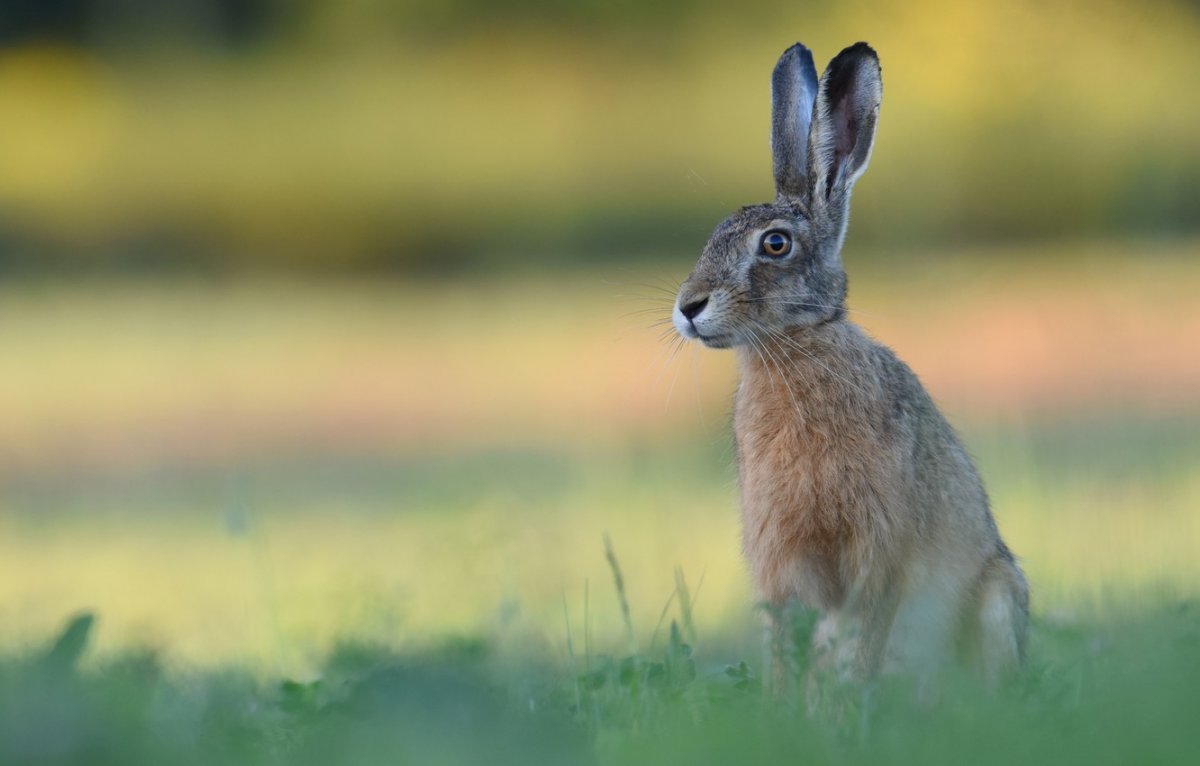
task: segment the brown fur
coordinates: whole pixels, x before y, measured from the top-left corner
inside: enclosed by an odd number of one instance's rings
[[[975,472],[953,433],[905,365],[844,320],[739,351],[740,382],[733,410],[742,502],[743,546],[760,597],[781,606],[794,599],[823,613],[825,622],[816,635],[816,653],[846,677],[872,677],[886,666],[929,674],[954,650],[964,632],[992,645],[974,653],[993,682],[1020,660],[1027,599],[1024,580],[998,536]],[[982,611],[988,599],[1012,599],[1015,624],[987,624]],[[909,606],[904,635],[889,640],[900,606]],[[897,391],[886,386],[885,381],[904,387]]]
[[[773,204],[743,208],[717,227],[691,275],[681,286],[673,320],[681,333],[716,348],[736,347],[741,375],[734,408],[745,552],[759,595],[772,605],[775,654],[783,654],[786,605],[793,600],[822,613],[812,641],[819,669],[843,678],[870,679],[889,667],[931,678],[956,648],[963,647],[993,683],[1021,661],[1029,603],[1024,577],[996,529],[982,485],[958,438],[909,368],[844,317],[845,277],[840,258],[852,185],[869,159],[881,91],[878,62],[872,49],[860,43],[836,56],[818,85],[809,52],[798,44],[783,54],[773,76],[773,138],[777,199]],[[793,246],[784,254],[764,251],[765,234],[784,232]]]

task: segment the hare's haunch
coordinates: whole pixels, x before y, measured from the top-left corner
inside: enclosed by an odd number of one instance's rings
[[[822,613],[813,638],[817,665],[844,678],[869,679],[892,667],[928,678],[955,651],[968,653],[991,682],[1018,664],[1023,656],[1028,609],[1025,577],[997,531],[982,484],[960,441],[911,370],[845,317],[846,278],[840,256],[853,184],[868,165],[881,98],[880,66],[874,50],[860,42],[837,54],[818,81],[810,52],[799,43],[783,53],[772,75],[772,151],[776,192],[775,202],[742,208],[717,226],[691,274],[680,288],[672,317],[679,333],[713,348],[736,348],[741,375],[733,411],[741,494],[744,548],[758,591],[778,620],[786,604],[795,600]]]

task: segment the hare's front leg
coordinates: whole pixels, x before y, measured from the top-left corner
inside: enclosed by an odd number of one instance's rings
[[[839,681],[861,683],[873,681],[882,670],[899,604],[899,593],[892,583],[880,582],[881,578],[863,575],[852,590],[852,594],[843,606],[828,613],[818,625],[813,637],[814,655],[824,658],[824,664],[832,668]]]
[[[843,707],[861,692],[864,698],[868,697],[872,686],[882,670],[899,601],[892,589],[887,589],[869,603],[858,602],[838,610],[832,610],[822,617],[813,633],[810,663],[807,674],[805,687],[807,706],[811,715],[820,712],[822,708]],[[835,710],[825,709],[826,714],[842,715]]]
[[[794,682],[798,676],[797,657],[797,647],[795,642],[794,609],[786,602],[772,602],[765,605],[766,620],[765,631],[769,692],[776,701],[784,701],[791,698]]]

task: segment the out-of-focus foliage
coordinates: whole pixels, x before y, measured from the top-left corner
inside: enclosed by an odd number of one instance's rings
[[[3,763],[103,766],[234,763],[248,766],[430,764],[701,764],[928,764],[1119,763],[1194,764],[1194,705],[1200,620],[1194,603],[1163,601],[1121,615],[1037,621],[1032,635],[1037,659],[1011,684],[988,694],[972,679],[943,673],[936,703],[914,706],[912,684],[888,678],[868,691],[852,685],[822,687],[822,710],[806,717],[799,702],[763,694],[761,668],[687,628],[686,609],[675,605],[661,641],[612,656],[578,649],[555,656],[502,650],[487,640],[462,641],[406,654],[352,645],[331,654],[314,677],[258,679],[236,669],[172,672],[150,653],[128,653],[99,662],[59,663],[44,655],[0,660],[0,757]]]
[[[932,241],[1195,232],[1200,221],[1200,103],[1189,96],[1200,77],[1200,17],[1193,3],[1156,0],[1147,3],[918,0],[804,4],[688,2],[383,2],[157,2],[128,0],[5,3],[0,69],[0,270],[74,273],[99,269],[468,269],[694,252],[715,219],[736,205],[769,197],[767,75],[780,50],[801,38],[824,60],[857,38],[872,42],[884,62],[885,98],[874,160],[857,193],[853,242],[913,246]]]

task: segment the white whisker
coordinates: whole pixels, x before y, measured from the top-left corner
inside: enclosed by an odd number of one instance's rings
[[[771,350],[768,346],[764,344],[763,349],[768,356],[774,361],[775,366],[778,371],[781,382],[792,403],[795,414],[800,417],[804,414],[796,399],[794,391],[790,383],[787,370],[782,359]],[[804,378],[802,370],[798,368],[794,368],[799,375]],[[808,385],[806,378],[805,385]]]
[[[764,327],[777,341],[800,353],[848,387],[869,398],[869,393],[859,385],[838,373],[823,362],[815,354],[801,346],[798,342],[779,331]]]

